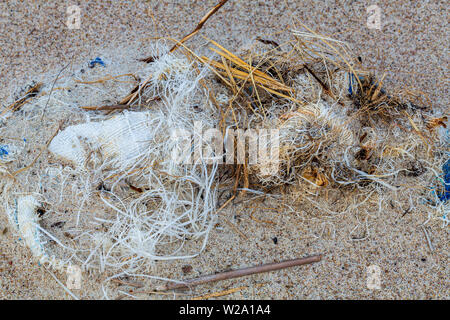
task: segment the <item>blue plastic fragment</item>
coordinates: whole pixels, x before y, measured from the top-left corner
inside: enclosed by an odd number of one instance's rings
[[[3,157],[9,154],[8,147],[9,146],[4,145],[6,146],[0,146],[0,158],[4,158]]]
[[[351,96],[353,94],[352,85],[353,79],[353,75],[352,73],[348,73],[349,81],[349,86],[348,91]]]
[[[443,172],[443,179],[444,189],[442,193],[438,193],[438,198],[439,196],[440,201],[445,202],[450,199],[450,159],[448,159],[442,168]]]
[[[104,62],[100,57],[96,57],[93,61],[92,59],[88,64],[88,67],[91,68],[95,67],[96,64],[98,64],[104,67],[106,67],[105,63]]]
[[[353,84],[356,83],[356,77],[353,73],[349,72],[348,74],[349,82],[349,86],[348,90],[350,96],[351,95],[353,94]],[[363,77],[361,76],[359,76],[359,80],[362,81],[363,81]]]

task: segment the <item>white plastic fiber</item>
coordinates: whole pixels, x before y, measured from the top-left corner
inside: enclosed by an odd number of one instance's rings
[[[128,166],[128,164],[148,149],[153,138],[152,131],[152,115],[148,112],[125,112],[110,119],[98,122],[89,122],[68,127],[57,135],[52,141],[49,147],[49,151],[60,157],[73,162],[79,167],[84,166],[90,151],[98,150],[101,154],[105,162],[111,161],[118,165],[122,169]],[[87,147],[91,147],[89,151]]]

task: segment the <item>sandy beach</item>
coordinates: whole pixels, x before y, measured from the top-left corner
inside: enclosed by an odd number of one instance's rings
[[[186,299],[235,288],[234,292],[219,299],[446,299],[450,298],[449,281],[449,229],[436,222],[422,226],[427,219],[427,212],[420,210],[407,211],[408,203],[401,200],[386,211],[371,210],[379,203],[370,201],[356,214],[332,214],[318,211],[312,204],[300,203],[293,211],[271,210],[273,202],[262,203],[258,215],[259,221],[268,220],[272,223],[258,222],[251,218],[246,201],[237,201],[219,214],[237,227],[237,231],[222,221],[213,228],[205,251],[194,259],[171,261],[158,261],[151,267],[153,276],[183,279],[222,271],[317,254],[323,254],[323,259],[319,263],[199,286],[182,294],[143,294],[138,297],[145,299]],[[386,2],[378,1],[261,1],[231,0],[205,24],[200,33],[188,42],[190,47],[204,46],[203,35],[235,51],[247,46],[257,37],[279,41],[278,32],[304,23],[318,32],[348,43],[361,59],[363,65],[379,77],[385,74],[384,87],[393,91],[408,88],[425,96],[431,107],[448,111],[448,68],[449,8],[446,1],[413,2],[400,0]],[[200,18],[218,2],[213,0],[197,1],[74,1],[81,11],[80,29],[69,29],[66,24],[68,2],[58,1],[6,1],[0,5],[0,106],[6,106],[17,98],[17,92],[46,73],[56,74],[71,61],[88,61],[102,55],[111,56],[116,49],[122,58],[126,55],[123,48],[130,48],[129,58],[135,60],[146,56],[146,49],[153,38],[163,36],[180,39],[195,28]],[[31,253],[11,227],[4,212],[0,211],[0,299],[72,299],[50,273],[34,261]],[[105,276],[85,273],[82,288],[73,292],[81,299],[96,299],[104,297],[100,284]],[[381,288],[375,291],[367,287],[367,268],[374,265],[381,269]],[[368,14],[366,8],[377,4],[381,11],[381,30],[367,27]],[[67,275],[55,273],[57,279],[65,284]],[[146,282],[147,291],[152,291],[153,281]],[[117,289],[118,283],[109,285]]]

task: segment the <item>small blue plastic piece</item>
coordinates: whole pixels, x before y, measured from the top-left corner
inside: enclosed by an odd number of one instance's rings
[[[96,64],[98,64],[104,67],[106,67],[105,63],[103,61],[100,57],[96,57],[93,61],[92,59],[88,64],[89,69],[90,68],[94,68]]]
[[[351,96],[353,92],[352,88],[353,76],[353,74],[352,73],[348,73],[349,82],[349,86],[348,91]]]
[[[445,202],[450,199],[450,159],[448,159],[442,168],[443,172],[443,176],[444,190],[443,192],[438,194],[440,201]]]
[[[0,146],[0,158],[4,158],[3,157],[9,154],[8,147],[9,146],[4,145],[6,146]]]
[[[349,82],[349,86],[348,90],[350,96],[351,95],[353,94],[353,84],[356,83],[356,78],[354,74],[350,72],[348,74]],[[360,81],[363,81],[363,77],[361,76],[359,76]]]

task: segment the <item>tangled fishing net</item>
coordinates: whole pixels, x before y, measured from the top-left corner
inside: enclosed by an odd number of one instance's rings
[[[93,68],[87,73],[77,68],[71,73],[24,91],[25,95],[40,93],[27,103],[14,103],[2,111],[0,133],[2,144],[0,164],[2,202],[11,222],[39,262],[60,269],[72,264],[107,273],[145,272],[154,261],[194,257],[204,249],[217,216],[219,186],[228,190],[266,194],[287,186],[292,189],[293,201],[308,199],[318,210],[333,211],[332,205],[323,194],[334,188],[353,197],[378,193],[380,210],[390,200],[406,199],[412,207],[424,207],[431,220],[439,220],[448,225],[448,161],[449,140],[446,114],[441,110],[431,110],[418,96],[405,93],[389,94],[383,88],[383,78],[377,79],[361,67],[346,44],[309,31],[293,32],[291,41],[281,44],[258,40],[253,47],[234,54],[212,40],[207,56],[198,55],[184,45],[171,53],[161,42],[155,43],[149,64],[113,63]],[[243,138],[229,135],[230,130],[265,129],[269,136],[260,135],[259,148],[272,147],[276,170],[268,170],[268,161],[248,161],[254,154],[245,150],[242,163],[222,165],[217,154],[195,152],[199,141],[209,151],[214,149],[212,140],[196,132],[196,124],[200,121],[205,128],[217,128],[226,140]],[[194,144],[190,138],[173,134],[177,131],[194,133]],[[276,130],[276,140],[272,139],[271,130]],[[121,70],[114,77],[108,73]],[[131,81],[117,81],[127,76]]]
[[[152,74],[150,84],[139,98],[140,104],[157,96],[164,96],[163,102],[135,111],[125,111],[116,115],[94,115],[67,104],[73,97],[81,93],[75,89],[69,97],[54,92],[51,99],[47,96],[39,97],[30,105],[7,117],[8,126],[2,133],[13,135],[12,128],[22,128],[21,136],[29,137],[19,143],[10,143],[11,149],[3,163],[13,162],[20,166],[32,146],[48,143],[48,157],[41,156],[34,165],[10,181],[2,180],[3,195],[7,195],[5,206],[12,222],[19,230],[41,263],[49,263],[59,269],[70,262],[88,269],[133,271],[145,266],[148,261],[191,257],[197,254],[204,246],[213,222],[213,212],[216,207],[216,189],[213,183],[217,165],[209,165],[201,157],[189,164],[183,165],[183,160],[172,157],[177,141],[169,138],[173,129],[192,131],[195,120],[201,120],[212,127],[217,124],[213,116],[217,111],[206,99],[207,93],[198,83],[206,75],[205,70],[194,70],[194,63],[183,57],[168,55],[148,66],[143,74]],[[183,251],[183,243],[189,239],[203,239],[195,252]],[[38,217],[35,213],[38,209],[45,213],[46,228],[38,223]],[[53,137],[43,137],[43,122],[57,135]],[[192,104],[202,104],[202,115],[192,111]],[[74,86],[77,79],[63,79],[65,86]],[[65,119],[63,128],[58,124]]]

